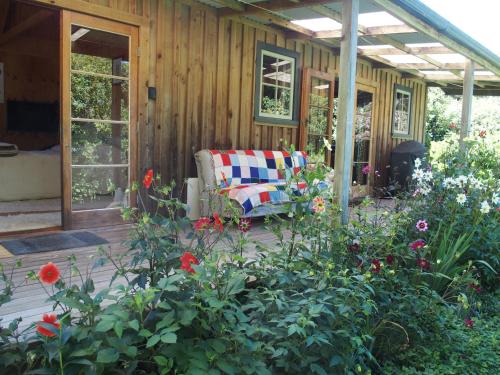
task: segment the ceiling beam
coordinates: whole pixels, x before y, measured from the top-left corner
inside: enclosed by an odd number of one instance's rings
[[[263,11],[277,11],[289,9],[300,8],[304,8],[320,4],[324,4],[336,2],[340,2],[343,0],[303,0],[299,1],[283,0],[275,0],[271,1],[265,1],[249,4],[243,4],[243,10],[236,10],[229,7],[219,9],[218,11],[219,15],[223,17],[227,16],[242,15],[244,12],[244,15],[257,15]]]
[[[389,13],[403,21],[404,23],[433,38],[437,41],[470,59],[499,76],[500,76],[500,68],[475,52],[446,36],[438,30],[430,26],[417,17],[406,11],[391,0],[372,0],[377,4],[385,9]]]
[[[41,10],[36,13],[23,21],[12,27],[1,35],[0,36],[0,45],[7,43],[7,42],[23,32],[37,25],[52,16],[53,14],[52,12],[45,10]]]
[[[410,33],[414,33],[418,31],[408,26],[404,25],[393,25],[391,26],[385,26],[367,27],[363,28],[364,32],[359,32],[358,35],[368,36],[372,36],[393,34]],[[323,39],[328,38],[341,38],[341,29],[338,30],[320,31],[315,33],[315,37]]]
[[[410,47],[409,51],[412,55],[427,54],[454,54],[455,52],[451,50],[446,47]],[[360,48],[361,53],[365,56],[378,55],[400,55],[407,53],[396,48],[378,48],[372,47],[374,48]]]
[[[245,10],[245,4],[242,3],[237,0],[211,0],[224,8],[227,8],[234,11],[241,12]]]
[[[433,74],[431,75],[426,75],[425,78],[428,79],[436,81],[443,81],[456,82],[454,81],[462,82],[463,80],[463,76],[459,77],[449,74]],[[474,78],[476,83],[479,82],[479,83],[484,82],[500,82],[500,77],[495,76],[491,76],[475,75]]]

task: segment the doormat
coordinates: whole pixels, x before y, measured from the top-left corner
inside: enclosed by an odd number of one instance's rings
[[[82,231],[83,232],[67,233],[42,235],[23,239],[0,241],[0,245],[14,255],[23,255],[42,252],[56,251],[84,247],[102,245],[108,243],[108,241],[90,232]]]

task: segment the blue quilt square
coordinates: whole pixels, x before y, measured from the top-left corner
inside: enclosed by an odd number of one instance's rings
[[[266,159],[267,168],[272,169],[276,169],[276,163],[275,159],[271,159],[267,158]]]
[[[251,211],[253,208],[252,204],[250,199],[245,200],[242,205],[245,214]]]
[[[250,174],[252,179],[259,179],[259,168],[255,167],[250,167]]]
[[[286,167],[291,168],[292,168],[292,158],[290,157],[286,157],[284,158]]]
[[[265,168],[260,168],[258,169],[259,173],[259,178],[262,182],[262,180],[266,180],[267,181],[269,177],[268,174],[267,169]]]
[[[230,154],[229,157],[230,157],[231,165],[235,166],[234,165],[238,166],[240,165],[238,155],[236,154]]]
[[[232,166],[232,176],[235,177],[241,177],[241,168],[238,166]]]

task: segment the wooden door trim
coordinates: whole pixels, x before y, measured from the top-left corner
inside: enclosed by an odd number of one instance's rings
[[[72,211],[72,179],[71,156],[71,43],[71,25],[74,24],[129,37],[129,102],[129,154],[128,185],[137,180],[138,158],[138,127],[139,115],[138,111],[139,95],[138,87],[139,71],[138,61],[139,27],[75,12],[63,10],[60,17],[61,30],[60,47],[60,73],[61,91],[60,95],[61,101],[61,136],[62,162],[61,166],[62,184],[62,223],[65,230],[92,226],[94,222],[102,222],[96,217],[96,213],[106,218],[105,223],[121,220],[120,210],[115,208],[92,210]],[[129,204],[135,207],[136,193],[131,192],[129,198]]]

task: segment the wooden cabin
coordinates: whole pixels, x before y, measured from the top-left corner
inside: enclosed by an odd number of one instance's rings
[[[118,205],[136,202],[125,190],[131,181],[141,180],[147,168],[160,173],[164,182],[174,178],[178,184],[197,175],[194,153],[202,149],[242,149],[279,150],[289,144],[321,154],[327,164],[335,167],[337,193],[346,207],[349,196],[369,194],[372,182],[360,172],[367,165],[378,172],[377,185],[388,184],[391,150],[406,140],[424,141],[427,86],[439,86],[451,93],[464,93],[463,130],[466,135],[471,114],[467,107],[473,92],[489,94],[500,92],[500,59],[428,8],[416,0],[274,0],[0,0],[0,141],[17,146],[18,155],[0,159],[0,219],[17,214],[42,214],[37,223],[43,227],[79,228],[120,223]],[[321,151],[324,137],[335,145],[332,153]]]

